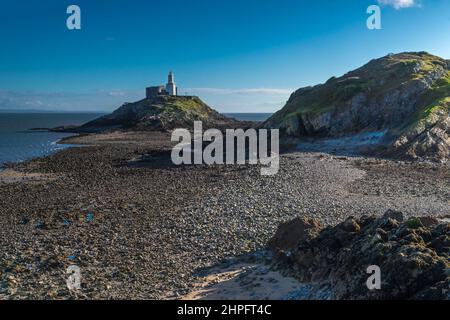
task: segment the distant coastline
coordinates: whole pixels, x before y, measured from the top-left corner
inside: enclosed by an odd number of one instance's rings
[[[54,110],[56,111],[50,110],[28,109],[0,109],[0,114],[96,114],[94,115],[105,114],[109,112],[107,111],[74,111]]]

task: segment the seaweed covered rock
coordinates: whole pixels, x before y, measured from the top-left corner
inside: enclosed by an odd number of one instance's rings
[[[276,249],[279,264],[301,281],[319,284],[331,288],[333,299],[450,299],[450,224],[431,217],[412,218],[403,220],[403,216],[397,212],[389,211],[381,218],[374,217],[350,218],[336,226],[323,229],[314,237],[304,237],[300,233],[297,244],[288,252]],[[369,275],[367,271],[369,266],[379,266],[381,273],[381,290],[369,290],[366,284]],[[281,234],[283,230],[293,233],[293,229],[280,228],[276,238],[295,238],[294,235]]]

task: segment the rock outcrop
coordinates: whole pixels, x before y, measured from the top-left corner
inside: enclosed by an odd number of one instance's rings
[[[284,108],[275,114],[262,125],[267,128],[278,128],[288,137],[338,138],[366,133],[376,133],[382,136],[376,146],[375,151],[385,155],[408,159],[429,159],[439,161],[445,161],[450,158],[450,65],[448,61],[425,52],[411,53],[391,54],[382,58],[373,60],[364,66],[339,78],[332,77],[325,84],[300,89],[293,93]]]
[[[202,121],[204,127],[219,128],[237,126],[238,121],[225,117],[204,103],[200,98],[193,96],[157,96],[157,97],[145,99],[134,103],[129,103],[125,104],[110,114],[99,118],[83,125],[75,129],[71,128],[70,131],[85,132],[98,132],[121,129],[128,130],[153,131],[164,131],[179,128],[186,128],[193,129],[193,125],[194,121]]]
[[[317,288],[329,288],[334,299],[450,299],[450,223],[430,217],[404,219],[400,212],[388,211],[382,218],[373,217],[351,218],[334,227],[322,228],[320,223],[298,218],[287,229],[286,224],[281,226],[273,239],[269,242],[269,247],[277,253],[279,265],[284,268],[301,281],[317,284]],[[368,277],[367,268],[374,265],[379,266],[381,273],[381,290],[369,290],[366,284]],[[294,237],[298,239],[295,245],[292,245]]]

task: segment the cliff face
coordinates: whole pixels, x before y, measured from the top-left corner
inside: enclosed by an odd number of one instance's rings
[[[424,52],[394,54],[371,61],[366,65],[339,78],[333,77],[324,84],[300,89],[292,94],[285,107],[274,115],[262,125],[267,128],[279,128],[286,136],[303,137],[339,137],[371,132],[381,133],[383,138],[379,140],[384,154],[404,158],[425,158],[439,160],[449,159],[450,153],[450,65],[448,61]]]
[[[122,106],[112,113],[90,122],[80,127],[78,131],[94,132],[117,129],[148,130],[171,130],[177,128],[193,128],[194,121],[202,121],[205,127],[219,127],[233,124],[235,121],[220,114],[208,106],[199,97],[169,96],[159,96],[152,98],[143,100],[133,103],[129,103]]]

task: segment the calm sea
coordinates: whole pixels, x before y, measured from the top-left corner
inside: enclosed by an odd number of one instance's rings
[[[56,143],[60,139],[71,135],[70,134],[45,132],[29,131],[32,128],[49,128],[71,124],[75,125],[82,124],[99,116],[101,114],[87,113],[0,113],[0,167],[7,162],[18,162],[37,157],[47,155],[67,147]]]
[[[270,113],[225,113],[223,114],[227,116],[238,120],[245,121],[264,121],[268,119],[268,118],[274,114]]]
[[[64,125],[80,125],[98,117],[102,114],[96,113],[0,113],[0,167],[7,162],[18,162],[37,157],[44,156],[65,148],[70,146],[56,144],[59,139],[72,135],[71,134],[34,131],[30,131],[31,128],[51,128]],[[271,114],[261,113],[234,113],[225,115],[244,121],[263,121],[270,117]]]

